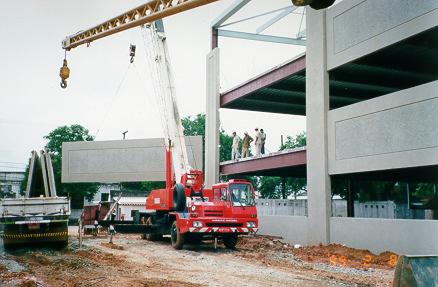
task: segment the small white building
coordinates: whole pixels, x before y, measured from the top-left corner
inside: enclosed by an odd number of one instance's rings
[[[103,202],[113,201],[112,200],[112,195],[116,195],[116,194],[120,193],[120,186],[117,184],[103,184],[99,186],[99,188],[97,192],[91,200],[84,198],[84,206],[93,205],[97,204],[102,201]]]
[[[138,211],[142,212],[146,211],[146,198],[148,198],[144,196],[142,197],[136,197],[122,196],[118,203],[118,213],[117,211],[118,219],[120,220],[124,219],[125,220],[131,220],[135,219],[131,216],[132,211]]]
[[[16,198],[20,197],[21,188],[21,184],[22,182],[25,178],[25,172],[23,171],[0,171],[0,195]]]

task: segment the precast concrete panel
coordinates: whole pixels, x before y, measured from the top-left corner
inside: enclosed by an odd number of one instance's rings
[[[219,48],[216,48],[208,54],[207,57],[206,104],[206,119],[205,158],[205,183],[207,188],[209,188],[214,184],[218,182],[219,178],[219,125],[220,121],[219,117],[220,99],[220,91],[219,93],[220,85],[219,76],[220,52]]]
[[[405,0],[345,0],[327,10],[327,65],[329,70],[354,60],[438,25],[438,1],[434,0],[423,0],[419,1]]]
[[[329,168],[330,174],[337,174],[421,166],[438,165],[438,81],[432,82],[341,108],[329,112]]]
[[[327,70],[326,47],[325,35],[326,31],[326,10],[315,10],[310,8],[306,10],[307,47],[306,58],[306,110],[307,144],[306,148],[307,164],[308,215],[308,224],[312,227],[308,229],[308,244],[329,243],[329,219],[331,212],[331,184],[328,170],[327,129],[327,113],[329,109],[329,79]]]
[[[308,234],[310,225],[306,216],[280,216],[258,215],[259,223],[260,228],[258,234],[265,235],[269,235],[278,236],[282,237],[284,241],[288,243],[293,244],[308,245]]]
[[[63,142],[62,149],[62,182],[97,182],[108,183],[142,181],[165,181],[165,141],[161,138],[156,138],[152,139],[125,140],[115,141]],[[202,137],[197,136],[185,138],[190,166],[195,169],[202,169]]]
[[[400,254],[423,255],[438,255],[438,242],[436,239],[438,236],[438,220],[381,219],[333,217],[330,219],[331,229],[330,243],[344,244],[350,247],[362,249],[367,249],[376,254],[386,251],[391,251]]]

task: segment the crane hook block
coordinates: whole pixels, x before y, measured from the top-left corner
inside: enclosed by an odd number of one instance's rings
[[[136,51],[136,45],[131,44],[130,47],[130,63],[133,63],[134,61],[134,59]]]
[[[63,65],[60,69],[61,84],[60,82],[61,87],[65,89],[67,86],[67,81],[65,81],[69,78],[70,74],[70,70],[67,65],[67,61],[65,58],[63,61]]]

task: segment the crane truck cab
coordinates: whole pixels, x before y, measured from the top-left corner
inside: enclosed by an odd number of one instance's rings
[[[141,222],[147,227],[143,238],[150,240],[158,240],[164,235],[170,235],[172,246],[176,249],[182,249],[185,243],[199,244],[203,239],[221,239],[227,248],[234,249],[239,235],[255,234],[258,230],[258,223],[254,189],[250,182],[240,179],[233,179],[226,182],[214,184],[211,189],[204,189],[203,184],[203,173],[199,170],[193,170],[182,175],[179,183],[172,182],[171,173],[171,156],[170,149],[166,151],[166,188],[151,191],[146,201],[146,207],[147,213],[143,214]]]
[[[234,179],[227,182],[219,183],[212,186],[212,189],[207,189],[201,190],[195,197],[191,191],[191,196],[187,198],[187,207],[185,211],[181,213],[173,213],[175,216],[175,220],[170,232],[172,244],[174,248],[181,249],[185,241],[192,243],[200,242],[203,239],[221,239],[227,248],[234,249],[239,235],[254,234],[258,231],[258,223],[254,192],[251,182],[239,179]]]

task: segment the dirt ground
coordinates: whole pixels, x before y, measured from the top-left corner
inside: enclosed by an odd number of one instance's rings
[[[396,254],[388,253],[375,255],[365,250],[357,250],[338,245],[320,246],[297,248],[284,243],[278,238],[263,236],[250,236],[241,239],[235,251],[225,249],[221,244],[216,251],[213,244],[208,242],[199,246],[189,245],[180,251],[173,250],[168,238],[158,242],[145,241],[135,234],[117,234],[114,239],[114,244],[109,244],[106,236],[84,238],[84,247],[79,249],[74,227],[70,231],[70,245],[63,250],[41,249],[24,249],[11,252],[0,251],[0,286],[118,286],[245,286],[391,286],[393,277],[392,258]]]

